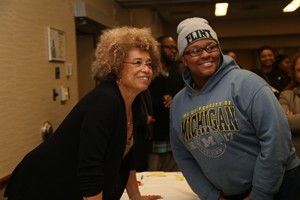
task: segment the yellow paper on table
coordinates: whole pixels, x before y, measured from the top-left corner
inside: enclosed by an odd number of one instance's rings
[[[184,176],[181,174],[176,174],[176,181],[184,181]]]
[[[147,176],[152,176],[163,177],[167,176],[167,173],[160,171],[152,171],[154,172],[150,172]]]

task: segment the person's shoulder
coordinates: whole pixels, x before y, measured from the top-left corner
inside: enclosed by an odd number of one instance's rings
[[[237,92],[235,93],[238,94],[253,95],[256,93],[261,89],[265,87],[266,87],[270,88],[269,84],[262,78],[257,75],[249,70],[245,69],[235,69],[237,70],[232,70],[231,74],[228,76],[230,84],[231,85],[233,90]]]
[[[186,87],[184,87],[180,90],[179,90],[173,98],[172,103],[173,104],[177,103],[181,99],[185,98],[186,94],[187,94],[186,91]]]
[[[188,88],[184,87],[173,97],[171,109],[173,111],[174,109],[177,110],[184,105],[186,105],[188,102],[189,96],[188,96],[186,91],[187,89]]]
[[[231,71],[231,76],[233,76],[237,78],[237,79],[244,80],[255,80],[260,79],[258,80],[262,79],[254,72],[250,70],[246,69],[236,69]]]
[[[234,72],[242,74],[255,74],[255,72],[251,70],[247,69],[243,69],[239,68],[232,71],[234,71]]]
[[[112,101],[114,101],[114,99],[119,99],[120,95],[120,93],[118,90],[116,83],[102,82],[104,83],[101,83],[94,88],[83,97],[82,100],[87,101],[97,101],[102,102],[107,101],[108,103]]]
[[[105,81],[101,83],[96,85],[94,89],[96,93],[97,92],[103,92],[114,93],[118,91],[118,87],[116,82],[106,81]]]

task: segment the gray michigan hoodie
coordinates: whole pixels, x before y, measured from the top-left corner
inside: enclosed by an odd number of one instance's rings
[[[170,138],[174,156],[193,191],[198,194],[201,200],[217,200],[221,192],[225,195],[233,195],[242,193],[252,188],[250,195],[251,199],[268,200],[273,198],[280,186],[285,171],[293,168],[299,165],[299,160],[296,156],[291,140],[290,128],[282,108],[266,82],[255,74],[247,70],[240,69],[236,63],[227,55],[222,55],[222,63],[218,70],[208,81],[201,91],[194,90],[192,86],[193,81],[188,67],[184,70],[183,75],[185,86],[174,98],[170,112]]]

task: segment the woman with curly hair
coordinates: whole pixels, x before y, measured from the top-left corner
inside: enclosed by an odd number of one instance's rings
[[[131,200],[150,199],[160,199],[158,195],[141,196],[136,180],[135,165],[133,149],[137,123],[137,118],[139,103],[139,94],[147,89],[151,81],[160,69],[160,60],[157,41],[151,36],[150,30],[146,28],[121,27],[104,31],[99,40],[95,54],[96,59],[92,67],[92,77],[98,81],[98,85],[78,102],[50,138],[26,155],[13,172],[5,193],[9,200],[99,200],[119,200],[125,188]]]

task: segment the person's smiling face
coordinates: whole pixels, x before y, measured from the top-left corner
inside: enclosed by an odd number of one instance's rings
[[[204,87],[203,86],[212,75],[216,72],[220,65],[221,59],[220,52],[218,46],[216,46],[217,42],[214,40],[208,39],[204,39],[195,42],[190,45],[185,49],[184,54],[185,54],[182,59],[183,63],[190,69],[193,79],[196,85],[199,83],[198,88]],[[199,55],[195,56],[191,56],[190,53],[192,52],[196,52],[200,49],[198,48],[206,48],[214,51],[209,53],[204,49]]]
[[[135,48],[128,51],[127,55],[124,60],[121,72],[121,78],[120,82],[123,88],[126,88],[127,91],[133,92],[137,94],[147,89],[150,84],[152,79],[153,73],[151,66],[152,64],[150,56],[148,52],[147,51],[143,51],[137,48]]]
[[[270,73],[272,70],[272,65],[275,60],[275,57],[273,51],[270,49],[264,49],[260,54],[259,58],[262,68],[263,72],[266,73]]]

